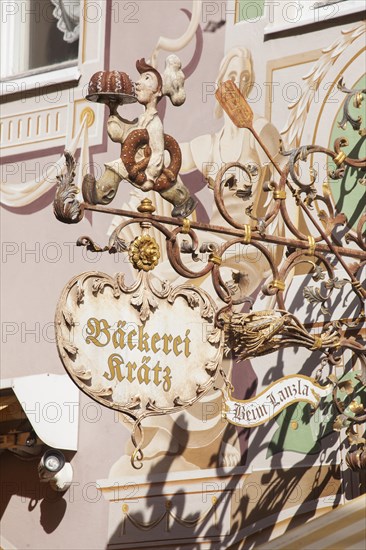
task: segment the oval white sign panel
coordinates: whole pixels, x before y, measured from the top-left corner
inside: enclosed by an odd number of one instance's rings
[[[125,412],[137,418],[151,414],[171,413],[191,404],[212,387],[222,358],[223,346],[223,331],[214,326],[215,304],[207,293],[199,288],[186,284],[174,288],[167,282],[163,283],[142,272],[132,286],[126,286],[122,274],[118,274],[114,277],[98,272],[89,272],[71,279],[62,293],[56,312],[56,330],[58,350],[62,361],[68,373],[79,388],[92,398],[110,408]]]

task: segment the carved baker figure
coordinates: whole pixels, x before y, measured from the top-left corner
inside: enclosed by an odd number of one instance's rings
[[[83,180],[83,194],[86,201],[96,204],[109,204],[115,196],[120,182],[124,179],[143,191],[153,190],[159,192],[163,198],[173,205],[172,217],[187,217],[196,207],[196,200],[191,197],[188,188],[177,178],[181,163],[181,153],[178,143],[170,136],[164,134],[163,127],[157,111],[157,104],[163,96],[168,96],[174,106],[182,105],[185,100],[184,83],[184,75],[181,69],[181,62],[177,56],[171,54],[166,61],[166,66],[163,76],[143,59],[137,61],[136,67],[141,76],[135,85],[135,96],[138,102],[144,106],[144,111],[137,120],[129,121],[122,118],[116,108],[125,101],[117,99],[123,94],[124,81],[116,89],[123,93],[112,94],[104,91],[111,83],[103,81],[103,76],[92,79],[89,90],[96,86],[95,92],[88,95],[89,99],[108,103],[111,115],[108,120],[108,134],[111,140],[121,144],[121,157],[105,165],[106,171],[97,182],[93,176],[87,175]],[[170,162],[168,166],[164,165],[164,151],[170,154]],[[131,96],[129,102],[136,100],[127,92],[124,97]],[[113,71],[118,75],[127,75]]]

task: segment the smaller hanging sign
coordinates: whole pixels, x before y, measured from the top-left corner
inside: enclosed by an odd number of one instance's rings
[[[253,398],[246,400],[238,400],[227,397],[225,401],[223,416],[231,423],[242,427],[249,428],[255,427],[264,423],[273,418],[285,408],[294,403],[299,402],[307,402],[316,407],[321,399],[332,392],[333,386],[330,384],[326,386],[321,386],[313,379],[303,375],[290,375],[277,380],[262,392]]]

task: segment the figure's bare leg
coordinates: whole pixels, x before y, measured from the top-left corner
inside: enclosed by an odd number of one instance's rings
[[[187,187],[182,182],[178,180],[174,184],[171,188],[160,192],[161,196],[166,200],[171,203],[174,207],[172,211],[172,217],[186,217],[190,215],[193,211],[197,204],[197,200],[191,196],[189,191]]]
[[[104,173],[100,179],[97,182],[94,177],[88,174],[84,177],[82,189],[84,200],[92,204],[108,204],[112,201],[116,194],[118,186],[122,179],[116,172],[107,167]]]

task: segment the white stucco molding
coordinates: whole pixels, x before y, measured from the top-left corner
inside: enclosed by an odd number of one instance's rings
[[[0,85],[0,96],[7,96],[19,93],[24,93],[33,90],[37,91],[46,87],[67,83],[74,84],[79,81],[81,74],[79,67],[76,65],[67,67],[63,66],[55,70],[47,70],[37,71],[31,74],[13,79],[4,80]]]
[[[0,95],[5,99],[0,118],[2,142],[1,151],[3,157],[33,153],[36,158],[38,152],[65,146],[65,143],[70,143],[75,136],[82,121],[83,111],[88,108],[94,112],[94,122],[91,126],[89,136],[91,146],[101,145],[103,141],[104,110],[103,106],[85,101],[90,77],[104,66],[106,49],[110,46],[106,39],[107,17],[108,13],[105,0],[95,0],[81,4],[80,39],[78,59],[20,74],[14,77],[4,80],[0,88]]]

